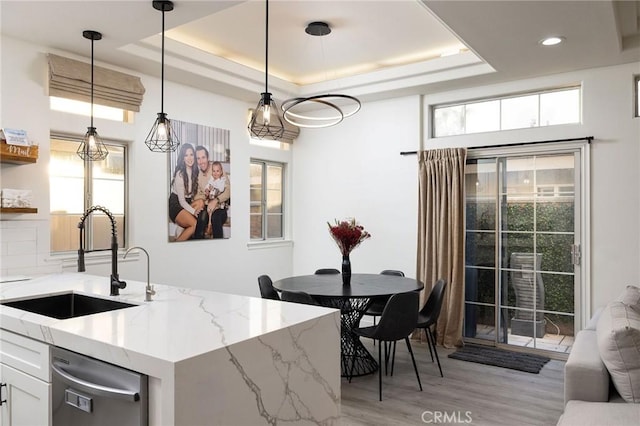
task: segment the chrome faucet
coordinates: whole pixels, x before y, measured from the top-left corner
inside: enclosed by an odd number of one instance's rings
[[[119,279],[117,268],[117,253],[118,247],[116,222],[110,211],[104,207],[100,206],[93,206],[86,210],[78,224],[78,228],[80,229],[80,242],[78,252],[78,272],[85,272],[84,253],[88,253],[92,251],[98,251],[111,250],[112,254],[111,264],[112,262],[110,281],[110,295],[115,296],[119,295],[119,289],[124,289],[126,286],[126,282]],[[100,211],[107,215],[111,223],[112,236],[110,249],[104,249],[85,251],[83,246],[84,242],[84,223],[88,216],[96,211]]]
[[[144,252],[146,256],[147,260],[147,285],[145,291],[145,301],[152,301],[152,296],[156,294],[156,293],[152,285],[150,285],[150,258],[148,253],[143,247],[135,246],[128,249],[123,255],[123,259],[125,259],[127,255],[130,251],[134,249],[138,249]]]

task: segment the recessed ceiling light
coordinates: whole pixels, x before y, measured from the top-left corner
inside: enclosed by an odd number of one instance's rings
[[[562,43],[565,39],[564,37],[560,36],[551,36],[553,37],[548,37],[541,40],[540,43],[541,44],[545,46],[551,46],[556,45]]]

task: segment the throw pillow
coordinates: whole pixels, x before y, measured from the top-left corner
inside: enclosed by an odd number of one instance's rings
[[[632,285],[628,285],[620,301],[626,305],[630,306],[630,307],[639,312],[640,312],[640,288]]]
[[[633,309],[628,305],[618,301],[613,301],[608,304],[601,313],[596,330],[597,340],[600,356],[611,376],[614,386],[622,398],[627,402],[640,403],[640,312]]]

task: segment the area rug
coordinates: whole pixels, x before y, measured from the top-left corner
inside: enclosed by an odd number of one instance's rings
[[[551,358],[538,355],[516,352],[490,347],[469,344],[448,355],[450,358],[500,367],[538,374],[542,368]]]

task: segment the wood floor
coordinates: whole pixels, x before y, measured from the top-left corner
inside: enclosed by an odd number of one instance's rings
[[[539,375],[452,359],[446,356],[453,351],[438,347],[444,378],[440,377],[437,364],[431,362],[427,345],[416,341],[412,343],[423,387],[420,393],[406,345],[398,341],[394,376],[383,376],[383,402],[378,401],[378,374],[353,378],[352,383],[342,378],[342,408],[341,425],[390,426],[394,425],[455,424],[488,425],[555,425],[563,410],[563,375],[564,361],[552,360],[544,366]],[[369,339],[363,339],[364,343],[377,360],[377,347],[373,347]]]

